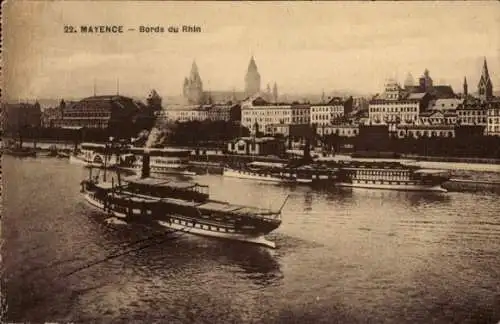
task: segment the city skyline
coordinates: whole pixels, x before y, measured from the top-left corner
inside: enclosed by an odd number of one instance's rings
[[[11,101],[17,98],[51,98],[92,96],[95,80],[99,94],[116,94],[116,79],[120,81],[120,93],[143,98],[154,87],[163,97],[182,94],[182,83],[195,59],[206,90],[243,90],[245,75],[250,57],[254,56],[262,81],[260,90],[265,90],[266,84],[277,82],[283,94],[340,91],[371,94],[382,92],[385,80],[392,77],[402,84],[409,72],[416,80],[427,68],[436,84],[450,84],[456,92],[461,92],[463,79],[467,77],[470,93],[476,92],[483,62],[486,56],[494,88],[500,86],[500,32],[494,27],[500,25],[500,11],[496,2],[458,3],[308,3],[290,4],[272,3],[231,5],[227,3],[181,4],[150,2],[139,3],[21,2],[3,6],[16,21],[5,20],[5,93]],[[201,26],[203,32],[171,34],[167,33],[147,34],[135,32],[113,35],[63,34],[63,25],[123,25],[128,28],[143,25],[163,26],[188,24]]]

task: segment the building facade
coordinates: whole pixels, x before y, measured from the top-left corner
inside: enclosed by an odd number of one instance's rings
[[[397,124],[401,123],[406,124],[410,124],[417,123],[419,115],[422,112],[428,107],[431,97],[427,92],[408,92],[400,87],[398,83],[393,80],[389,80],[386,84],[384,93],[376,97],[369,102],[369,122],[373,124],[382,124],[393,123]],[[424,85],[431,85],[433,80],[424,76],[421,82]]]
[[[55,112],[47,117],[46,123],[54,127],[73,128],[77,127],[88,128],[96,128],[105,129],[111,127],[126,127],[132,124],[134,118],[137,114],[144,106],[130,98],[117,95],[104,95],[102,96],[95,96],[86,98],[72,104],[60,107],[60,113]]]
[[[358,135],[359,133],[359,126],[357,125],[322,125],[316,127],[316,133],[321,136],[336,135],[342,137],[354,137]]]
[[[288,124],[269,124],[265,126],[265,134],[269,136],[277,136],[288,137],[290,134],[290,125]]]
[[[275,155],[283,153],[285,150],[285,146],[284,141],[270,137],[241,137],[243,138],[238,138],[228,143],[228,151],[233,154],[250,155],[258,155],[262,156],[271,155]]]
[[[295,125],[308,124],[309,126],[310,122],[310,112],[311,108],[310,104],[292,104],[291,106],[292,116],[291,123]]]
[[[249,99],[241,104],[241,125],[248,128],[252,134],[256,134],[257,131],[261,132],[265,132],[267,125],[276,124],[292,124],[292,106],[288,104],[276,103],[270,103],[259,97],[254,99]]]
[[[446,125],[397,125],[395,135],[399,138],[413,138],[417,139],[421,138],[444,137],[449,137],[447,138],[455,137],[455,125]]]
[[[332,125],[333,121],[341,117],[345,116],[348,111],[346,111],[345,102],[340,98],[332,98],[328,103],[324,104],[315,104],[311,105],[310,110],[310,120],[311,124],[319,126]]]
[[[443,99],[431,100],[431,101],[429,105],[428,110],[447,111],[456,111],[459,106],[463,103],[464,99],[454,98],[445,98],[447,99]]]
[[[209,119],[209,107],[202,105],[193,105],[189,106],[172,106],[167,109],[165,109],[159,117],[166,121],[175,122],[202,121]]]
[[[211,106],[208,109],[208,119],[212,121],[229,121],[231,118],[231,110],[233,106],[231,105],[220,105],[216,104]]]
[[[490,102],[489,101],[487,110],[488,118],[487,123],[486,134],[492,136],[500,136],[500,99],[496,99],[496,100]]]
[[[487,109],[488,105],[475,98],[467,98],[457,109],[457,123],[464,125],[475,125],[487,127],[487,119],[488,113]]]

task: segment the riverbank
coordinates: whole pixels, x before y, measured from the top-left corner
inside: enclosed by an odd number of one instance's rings
[[[463,163],[484,164],[496,164],[500,165],[500,159],[485,158],[463,157],[453,157],[433,156],[429,156],[413,155],[409,154],[407,155],[401,155],[402,158],[407,159],[413,159],[419,161],[439,162],[458,163]]]

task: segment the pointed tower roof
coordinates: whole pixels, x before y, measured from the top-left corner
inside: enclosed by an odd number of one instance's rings
[[[482,72],[479,83],[480,86],[482,82],[483,83],[486,85],[490,85],[491,83],[491,81],[488,70],[486,58],[484,58]]]
[[[482,73],[484,74],[482,75],[487,75],[489,78],[489,74],[488,70],[486,57],[484,57],[483,68]]]
[[[190,79],[193,80],[200,79],[198,68],[195,60],[193,60],[193,61],[190,74]]]
[[[248,67],[248,71],[257,71],[257,66],[253,55],[252,54]]]
[[[467,80],[465,75],[464,78],[464,83],[462,84],[467,85]]]

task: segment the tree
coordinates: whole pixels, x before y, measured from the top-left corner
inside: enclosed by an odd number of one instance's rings
[[[150,93],[147,99],[147,102],[148,108],[152,109],[154,111],[158,111],[162,110],[162,99],[160,95],[153,89]]]

